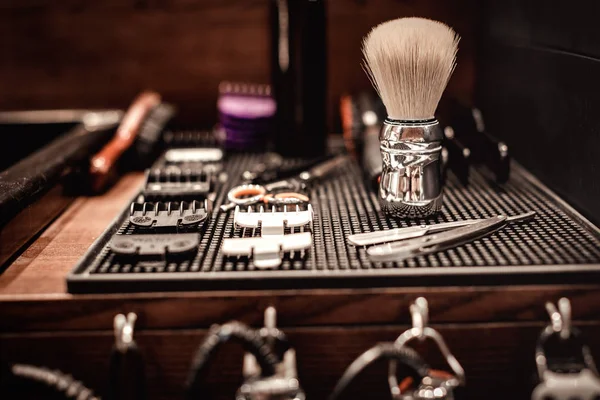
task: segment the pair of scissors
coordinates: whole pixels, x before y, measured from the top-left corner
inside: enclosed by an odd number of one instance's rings
[[[229,203],[221,206],[221,210],[228,211],[238,206],[247,206],[262,202],[275,205],[283,205],[305,203],[310,201],[309,197],[304,193],[311,183],[326,176],[338,168],[349,160],[348,156],[344,155],[340,155],[324,162],[318,164],[307,170],[287,179],[261,185],[257,184],[245,184],[234,187],[229,191],[227,196]]]

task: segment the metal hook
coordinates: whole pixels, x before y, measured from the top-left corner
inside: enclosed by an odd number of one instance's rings
[[[413,304],[411,304],[409,308],[411,315],[413,329],[415,329],[419,332],[417,337],[421,340],[425,340],[424,329],[427,328],[429,315],[428,314],[428,304],[426,299],[422,297],[418,297]]]
[[[547,360],[544,347],[547,340],[552,336],[558,334],[562,340],[579,337],[580,333],[576,328],[572,327],[572,311],[569,299],[565,298],[561,298],[558,302],[558,309],[552,302],[547,302],[545,306],[550,318],[550,323],[544,329],[541,334],[536,347],[536,363],[538,371],[538,375],[542,380],[548,370],[548,360]],[[585,367],[592,371],[594,375],[598,376],[598,371],[589,347],[585,344],[581,344],[581,350]]]
[[[549,302],[546,303],[546,309],[550,317],[551,323],[550,325],[553,331],[560,334],[561,339],[568,339],[571,335],[571,305],[569,299],[565,298],[561,298],[558,302],[558,309],[553,303]]]
[[[279,333],[276,322],[277,322],[277,310],[272,306],[270,306],[265,309],[264,316],[264,326],[260,330],[260,334],[265,340],[271,350],[274,350],[276,339]],[[260,376],[261,371],[255,357],[250,353],[245,353],[243,361],[243,374],[245,378],[256,376]]]
[[[455,386],[464,385],[466,380],[464,370],[456,358],[451,352],[445,342],[441,334],[432,328],[428,327],[428,301],[423,297],[419,297],[410,306],[413,327],[399,336],[394,345],[399,348],[404,346],[411,340],[415,339],[424,340],[426,337],[432,339],[437,345],[457,380],[451,385]],[[395,398],[401,394],[396,374],[396,368],[397,366],[395,361],[390,361],[388,376],[388,381],[392,395]]]
[[[126,352],[129,346],[131,346],[134,341],[134,326],[137,319],[137,315],[132,312],[127,314],[127,318],[124,314],[119,314],[114,317],[114,324],[115,344],[117,349],[121,352]]]
[[[273,349],[278,332],[276,323],[277,317],[277,311],[273,306],[269,306],[265,311],[264,316],[264,335],[269,346]]]

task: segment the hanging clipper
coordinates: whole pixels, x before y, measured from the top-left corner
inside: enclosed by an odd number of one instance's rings
[[[365,352],[361,355],[347,368],[342,377],[338,382],[328,400],[338,400],[350,385],[359,375],[364,370],[369,366],[380,360],[386,360],[393,361],[400,364],[409,370],[409,375],[405,378],[411,382],[418,382],[427,381],[430,374],[430,368],[415,351],[407,347],[403,348],[399,348],[392,343],[380,343]],[[403,397],[406,399],[413,399],[413,397]]]
[[[546,308],[550,316],[551,323],[542,331],[536,347],[536,363],[540,382],[532,392],[532,400],[570,400],[574,399],[583,400],[594,400],[600,397],[600,379],[592,356],[589,348],[582,340],[579,330],[571,326],[571,306],[568,298],[561,298],[558,303],[558,310],[553,303],[546,303]]]
[[[128,313],[127,316],[120,314],[116,315],[114,319],[114,324],[115,344],[111,353],[110,364],[109,400],[142,400],[146,398],[146,388],[144,363],[138,347],[134,339],[134,327],[138,316],[134,313]]]
[[[464,370],[456,358],[449,349],[440,333],[428,326],[428,302],[424,297],[418,297],[410,307],[413,327],[398,337],[394,344],[398,348],[404,348],[409,341],[416,339],[422,341],[428,338],[436,343],[452,372],[430,370],[428,375],[422,379],[417,386],[410,389],[410,382],[402,381],[399,385],[396,375],[396,361],[390,360],[388,381],[393,398],[410,400],[425,399],[445,399],[450,400],[454,399],[454,392],[457,387],[465,385],[466,381]]]
[[[265,310],[265,327],[259,330],[255,330],[239,322],[235,321],[222,325],[214,325],[205,340],[199,347],[193,360],[187,382],[187,399],[210,398],[202,384],[212,356],[220,345],[232,340],[240,341],[246,352],[244,358],[243,368],[244,382],[237,391],[236,400],[304,400],[305,396],[300,386],[296,371],[295,351],[290,346],[285,334],[276,327],[276,311],[272,306]]]
[[[295,350],[289,346],[285,337],[276,326],[276,311],[274,307],[269,307],[265,310],[264,319],[264,327],[260,330],[260,334],[273,352],[278,355],[280,361],[275,367],[275,372],[272,376],[264,377],[260,365],[252,353],[244,354],[243,370],[244,382],[238,390],[236,396],[236,400],[261,400],[265,399],[274,400],[305,400],[305,395],[300,385],[297,374]]]

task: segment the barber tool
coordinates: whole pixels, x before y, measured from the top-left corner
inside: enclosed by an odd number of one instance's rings
[[[66,189],[80,188],[78,171],[83,168],[87,170],[89,158],[108,140],[122,116],[119,111],[88,112],[82,117],[83,122],[57,138],[42,148],[0,173],[0,268],[22,247],[61,212],[74,198]]]
[[[440,333],[428,326],[428,304],[426,298],[420,297],[410,307],[413,327],[405,332],[393,343],[382,343],[370,349],[357,358],[348,368],[336,386],[329,400],[336,400],[357,376],[364,369],[378,360],[383,359],[389,360],[389,368],[388,381],[393,398],[411,400],[440,399],[451,400],[455,398],[455,392],[458,387],[465,385],[465,374],[463,368],[449,349]],[[452,372],[432,370],[414,350],[406,346],[408,342],[415,339],[422,340],[427,338],[431,339],[436,343],[446,360]],[[398,365],[408,368],[412,372],[399,383],[396,375]]]
[[[148,234],[114,235],[109,244],[110,249],[115,255],[125,257],[139,257],[151,259],[157,258],[161,260],[192,255],[198,250],[199,242],[198,234],[194,233],[180,233],[176,234]]]
[[[120,314],[116,315],[114,319],[114,326],[115,344],[112,350],[110,359],[109,382],[109,392],[108,398],[111,400],[142,400],[146,398],[145,366],[139,349],[134,339],[134,327],[138,316],[134,313],[128,313],[127,316]]]
[[[304,400],[305,396],[298,379],[296,364],[296,352],[287,342],[287,337],[276,327],[276,308],[270,306],[265,310],[264,319],[264,326],[259,332],[280,361],[275,367],[275,374],[264,378],[261,368],[254,354],[249,352],[244,355],[243,370],[244,382],[238,390],[236,396],[236,400]]]
[[[494,174],[495,178],[498,183],[504,183],[508,181],[510,174],[510,157],[508,145],[504,142],[496,138],[486,131],[483,116],[481,112],[478,108],[470,108],[459,103],[457,99],[450,102],[451,113],[449,117],[450,124],[454,130],[455,136],[469,148],[471,153],[470,157],[473,163],[486,165]]]
[[[218,148],[174,148],[166,151],[146,173],[146,182],[143,192],[145,201],[168,200],[200,200],[205,198],[214,191],[214,186],[217,180],[217,174],[222,173],[223,167],[222,161],[224,156],[222,150]]]
[[[204,163],[208,164],[221,162],[223,158],[223,151],[218,148],[174,148],[166,151],[164,155],[165,162],[172,164],[187,163]]]
[[[284,205],[284,211],[277,211],[273,207],[270,213],[261,206],[258,212],[254,212],[250,206],[248,212],[242,212],[237,206],[234,215],[234,225],[243,228],[244,232],[249,228],[254,230],[261,227],[261,237],[254,237],[231,238],[224,239],[221,250],[224,256],[252,256],[255,267],[263,269],[279,267],[282,261],[282,254],[299,251],[302,257],[304,252],[312,246],[312,232],[304,232],[304,227],[313,223],[313,210],[309,203],[307,210],[302,210],[296,205],[294,211],[288,211],[288,207]],[[291,234],[285,234],[285,227],[292,229]],[[301,233],[295,233],[295,228],[299,228]]]
[[[444,134],[445,138],[444,145],[448,152],[448,160],[447,167],[451,169],[463,185],[467,185],[469,181],[469,172],[471,151],[470,148],[460,141],[455,135],[454,129],[450,126],[446,126],[444,129]]]
[[[125,152],[132,146],[138,135],[145,119],[151,113],[152,109],[160,104],[161,99],[160,95],[154,92],[143,92],[134,101],[125,115],[113,138],[92,159],[90,169],[91,187],[93,191],[98,192],[104,190],[115,172],[118,161]]]
[[[365,246],[382,243],[398,241],[424,236],[424,235],[448,230],[456,228],[475,224],[484,221],[484,219],[473,219],[469,220],[465,220],[427,225],[423,225],[401,228],[390,229],[381,231],[369,232],[351,235],[347,237],[348,241],[355,246]],[[528,219],[534,216],[536,212],[529,212],[518,216],[507,218],[508,222],[520,222]]]
[[[383,164],[383,168],[379,190],[379,198],[385,213],[398,217],[424,217],[439,211],[442,207],[443,193],[440,175],[440,157],[443,135],[442,130],[434,114],[442,94],[454,69],[459,38],[455,32],[443,23],[420,18],[401,18],[380,24],[368,34],[363,43],[363,52],[365,59],[365,70],[386,107],[388,116],[385,120],[379,137]]]
[[[275,153],[267,153],[264,157],[264,161],[253,165],[251,169],[247,170],[242,173],[242,178],[252,184],[267,184],[271,182],[282,180],[296,175],[311,168],[316,165],[321,164],[333,158],[335,156],[329,155],[301,161],[288,166],[284,165],[283,158]]]
[[[214,128],[210,130],[166,130],[163,136],[163,143],[166,148],[215,148],[219,147],[219,144],[215,134]]]
[[[164,199],[168,198],[173,199],[201,199],[208,195],[212,190],[212,184],[214,179],[214,175],[210,170],[206,171],[203,165],[188,165],[183,167],[176,165],[171,165],[167,167],[150,169],[146,173],[146,184],[143,190],[144,200]]]
[[[219,86],[219,98],[217,104],[222,137],[219,138],[226,149],[235,150],[259,150],[264,148],[269,137],[272,133],[276,108],[275,100],[271,96],[271,89],[268,85],[222,82]]]
[[[344,132],[344,139],[347,150],[359,160],[362,166],[366,179],[374,188],[378,188],[383,164],[380,147],[379,134],[381,130],[386,111],[384,106],[380,99],[370,93],[361,93],[356,96],[342,96],[340,104],[340,110]]]
[[[267,152],[261,157],[261,161],[253,164],[246,170],[242,174],[242,179],[251,183],[260,183],[255,181],[262,180],[265,175],[263,174],[268,174],[266,176],[275,175],[278,170],[284,165],[284,158],[280,155],[276,153],[271,152]],[[272,181],[273,179],[269,180]]]
[[[408,382],[401,382],[399,385],[396,375],[396,370],[397,366],[394,360],[390,361],[388,379],[392,396],[396,399],[454,399],[454,391],[460,386],[464,386],[466,382],[465,374],[464,370],[456,358],[450,351],[441,334],[434,329],[428,326],[429,315],[428,302],[424,297],[418,297],[410,306],[410,310],[412,321],[412,328],[406,331],[394,342],[394,346],[398,348],[405,348],[406,344],[415,339],[422,341],[425,339],[430,339],[437,345],[451,370],[451,372],[441,371],[430,371],[427,379],[423,379],[419,387],[411,394],[401,394]]]
[[[407,258],[420,256],[458,246],[465,243],[475,240],[502,228],[510,223],[523,222],[531,219],[535,216],[535,212],[529,212],[520,215],[509,217],[501,215],[477,221],[473,223],[463,224],[463,226],[456,227],[445,232],[424,236],[427,232],[428,228],[412,227],[417,229],[408,228],[408,236],[414,238],[406,240],[400,240],[390,243],[373,246],[367,249],[367,253],[371,261],[376,262],[401,261]],[[396,232],[399,236],[403,236],[403,232]],[[420,230],[424,230],[426,232],[422,234]],[[434,227],[433,232],[438,231]]]
[[[188,203],[184,201],[176,202],[160,202],[152,203],[148,202],[131,204],[129,221],[133,225],[140,228],[157,230],[163,228],[178,231],[192,228],[196,228],[201,225],[207,220],[208,214],[208,200],[201,202],[194,200]]]
[[[141,124],[136,138],[127,155],[128,160],[134,169],[143,169],[149,167],[164,148],[163,134],[169,123],[176,114],[176,110],[173,105],[162,102],[152,108]]]
[[[579,330],[571,326],[571,304],[567,298],[561,298],[558,303],[558,309],[553,303],[547,303],[546,308],[550,316],[550,324],[541,332],[536,348],[536,354],[535,358],[540,382],[532,392],[532,400],[544,400],[548,399],[561,400],[570,400],[574,399],[587,400],[596,400],[600,394],[600,379],[590,349],[583,341]]]
[[[277,105],[275,138],[275,150],[284,156],[313,157],[325,154],[327,135],[327,67],[326,8],[326,0],[271,0],[271,30],[272,44],[271,72],[274,97]]]
[[[221,206],[221,211],[228,211],[237,206],[247,206],[262,202],[275,205],[296,204],[308,202],[309,198],[304,194],[299,192],[307,190],[311,183],[330,174],[348,161],[348,156],[337,156],[334,158],[319,164],[290,178],[270,183],[265,185],[245,184],[233,188],[228,192],[228,196],[229,203]]]
[[[265,326],[259,330],[255,330],[239,322],[235,321],[222,325],[213,325],[204,341],[199,347],[195,354],[187,381],[187,399],[208,398],[207,390],[201,384],[212,357],[220,345],[232,340],[240,342],[246,351],[243,362],[243,370],[244,382],[237,391],[235,399],[240,400],[304,400],[305,396],[300,386],[296,370],[295,351],[290,345],[284,333],[276,327],[276,310],[272,307],[268,307],[265,311]]]

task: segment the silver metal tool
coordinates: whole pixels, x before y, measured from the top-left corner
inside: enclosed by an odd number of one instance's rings
[[[428,301],[423,297],[418,297],[410,307],[413,327],[398,337],[394,344],[398,348],[403,348],[410,341],[416,339],[422,341],[428,338],[432,340],[436,343],[450,368],[453,373],[442,376],[429,376],[423,379],[417,389],[412,394],[401,393],[400,386],[396,377],[396,361],[390,361],[388,377],[388,381],[392,395],[394,399],[454,399],[453,392],[456,387],[465,385],[466,381],[464,370],[456,358],[451,352],[445,342],[441,334],[434,329],[427,326],[429,317],[428,312]]]
[[[458,246],[476,239],[504,227],[507,223],[522,222],[531,219],[536,215],[534,211],[521,214],[516,216],[508,217],[501,215],[485,219],[444,232],[427,236],[415,237],[411,239],[374,246],[367,249],[367,253],[371,261],[377,262],[400,261],[407,258],[419,256]]]
[[[301,172],[297,176],[263,185],[246,184],[237,186],[231,189],[228,193],[228,197],[229,203],[221,206],[221,211],[228,211],[238,206],[246,206],[255,204],[264,200],[268,194],[274,194],[274,198],[277,198],[277,192],[285,192],[287,199],[296,199],[296,204],[301,203],[308,202],[309,198],[303,193],[311,183],[316,180],[321,179],[331,173],[349,160],[348,156],[342,155],[319,164],[306,171]],[[288,204],[294,202],[290,201]]]
[[[122,314],[115,315],[113,322],[114,328],[115,342],[115,346],[118,350],[122,352],[126,352],[129,347],[135,344],[134,337],[134,328],[137,317],[136,313],[131,312],[126,315]]]
[[[481,219],[474,219],[470,220],[457,221],[428,225],[422,225],[409,227],[390,229],[381,231],[361,233],[348,236],[347,238],[350,244],[356,246],[367,246],[377,244],[397,241],[409,239],[447,230],[473,224],[482,221]]]
[[[543,400],[551,398],[555,400],[569,400],[573,399],[588,400],[597,399],[600,394],[600,379],[592,356],[589,347],[582,342],[579,331],[571,326],[571,306],[568,298],[561,298],[558,303],[558,309],[551,303],[545,304],[550,316],[550,324],[542,331],[536,347],[536,361],[540,382],[532,392],[532,400]],[[554,360],[553,356],[548,353],[551,340],[554,345],[570,349],[579,348],[581,353],[571,355],[565,359],[563,350],[560,360]]]
[[[441,156],[443,134],[438,121],[434,119],[423,121],[398,121],[385,118],[380,135],[380,145],[383,162],[383,168],[380,182],[379,199],[384,213],[397,217],[425,217],[440,211],[443,203],[443,184],[441,180]]]
[[[250,353],[245,353],[242,370],[245,381],[238,390],[236,394],[236,400],[305,400],[305,395],[299,383],[296,366],[296,359],[295,350],[290,347],[285,352],[280,363],[275,366],[275,374],[268,377],[264,377],[260,367],[254,355]],[[276,325],[276,309],[273,307],[269,307],[265,310],[264,319],[264,326],[261,330],[261,335],[269,346],[270,350],[275,353],[275,348],[276,342],[282,335]]]
[[[347,237],[349,243],[355,246],[367,246],[377,244],[397,241],[420,237],[425,235],[444,231],[464,226],[471,225],[485,220],[483,219],[473,219],[469,220],[456,221],[434,224],[391,229],[380,231],[363,233],[351,235]],[[512,221],[511,216],[506,219],[510,222]]]

